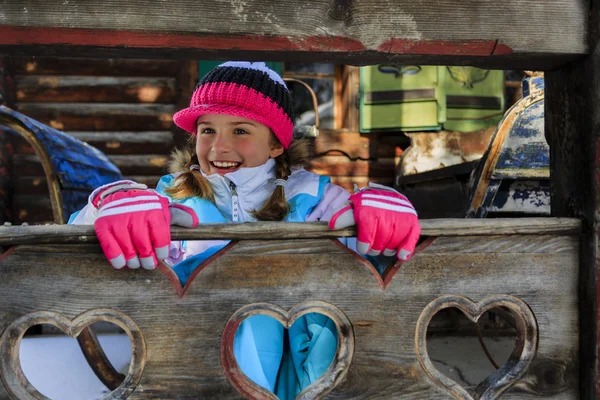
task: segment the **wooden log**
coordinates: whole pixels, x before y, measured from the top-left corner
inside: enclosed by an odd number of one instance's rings
[[[133,77],[171,77],[175,76],[178,70],[180,62],[175,60],[161,60],[157,59],[149,60],[121,59],[102,59],[80,58],[58,57],[28,57],[14,56],[10,58],[12,71],[16,75],[70,75],[75,71],[78,76],[110,76]]]
[[[551,207],[553,216],[581,218],[583,225],[580,249],[578,297],[579,301],[580,361],[579,365],[581,398],[597,398],[600,394],[600,285],[599,231],[600,199],[600,135],[598,129],[600,125],[600,80],[597,73],[600,67],[600,5],[595,2],[591,5],[589,22],[591,54],[580,61],[545,73],[545,130],[550,149]]]
[[[41,104],[35,103],[21,103],[16,106],[18,111],[43,123],[64,131],[74,130],[101,131],[115,131],[120,130],[137,131],[169,130],[172,124],[172,116],[175,111],[174,107],[170,105],[136,104],[86,104],[52,103]]]
[[[66,55],[65,44],[69,44],[70,55],[122,55],[126,57],[145,55],[194,59],[220,58],[233,59],[256,57],[282,60],[287,56],[303,62],[321,61],[370,64],[394,61],[398,63],[412,62],[442,65],[451,65],[458,62],[496,65],[512,63],[514,68],[551,69],[590,51],[586,41],[588,12],[587,1],[548,0],[541,5],[520,0],[506,0],[501,8],[492,0],[478,2],[442,0],[424,8],[419,0],[406,1],[399,4],[389,0],[361,0],[331,4],[314,0],[307,3],[290,4],[269,0],[252,0],[239,7],[234,3],[218,4],[193,2],[189,0],[175,0],[160,12],[141,3],[134,6],[118,2],[102,3],[87,0],[75,7],[71,4],[53,4],[24,7],[20,0],[8,0],[3,9],[3,24],[0,28],[0,50],[6,53],[28,53]],[[541,14],[545,18],[531,18]]]
[[[20,224],[26,223],[31,224],[38,224],[53,223],[54,221],[52,206],[48,195],[42,196],[35,194],[18,194],[13,197],[12,209],[13,223]]]
[[[164,175],[167,171],[167,164],[169,157],[168,155],[154,154],[145,154],[141,155],[109,155],[109,159],[120,169],[123,174],[132,175]],[[44,176],[42,167],[37,156],[24,154],[15,154],[13,159],[16,170],[16,176]]]
[[[43,176],[20,176],[15,179],[14,195],[24,195],[49,196],[48,188],[46,178]]]
[[[373,161],[364,161],[360,160],[352,161],[344,156],[324,156],[314,159],[311,163],[308,169],[313,172],[318,174],[330,176],[356,176],[393,177],[395,172],[396,162],[395,158],[383,158]]]
[[[50,103],[56,102],[77,103],[173,103],[176,97],[175,78],[116,77],[57,76],[42,75],[26,76],[15,76],[16,92],[16,102],[27,102]],[[76,69],[71,73],[79,73]]]
[[[71,131],[65,132],[69,135],[85,142],[97,148],[106,154],[147,154],[168,153],[173,146],[173,134],[169,131],[128,132],[98,132]],[[15,135],[11,135],[11,142],[16,153],[25,154],[34,154],[33,148],[27,143],[25,139]]]
[[[147,155],[110,155],[109,158],[121,171],[125,175],[163,175],[167,173],[167,164],[170,156],[161,154],[149,154]]]
[[[344,155],[352,159],[360,159],[365,160],[400,156],[402,152],[401,148],[407,148],[410,144],[410,139],[402,134],[401,132],[381,134],[362,134],[357,131],[350,131],[343,129],[336,130],[324,129],[320,129],[319,135],[315,141],[315,153],[318,155]]]
[[[259,223],[215,224],[202,224],[196,228],[190,229],[173,226],[171,230],[172,240],[198,240],[213,239],[234,240],[253,239],[268,240],[291,239],[316,239],[346,237],[356,237],[355,227],[333,231],[328,228],[326,223],[257,222]],[[551,234],[572,235],[579,233],[581,229],[581,221],[570,218],[509,218],[493,220],[444,219],[421,220],[422,236],[472,236],[496,234],[501,235],[547,235]],[[92,225],[53,225],[49,226],[0,226],[0,245],[31,244],[39,243],[52,244],[81,243],[91,243],[98,242]]]

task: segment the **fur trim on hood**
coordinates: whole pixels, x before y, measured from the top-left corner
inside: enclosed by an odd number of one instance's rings
[[[192,154],[191,150],[187,149],[176,149],[171,153],[171,157],[168,163],[168,169],[169,173],[173,174],[181,172],[185,172],[189,170],[189,168],[192,163]]]

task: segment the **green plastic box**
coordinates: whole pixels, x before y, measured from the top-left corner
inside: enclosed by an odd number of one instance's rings
[[[406,131],[439,130],[446,118],[445,111],[445,103],[444,82],[446,75],[444,67],[432,66],[417,66],[378,65],[360,68],[360,132],[387,131]]]
[[[446,104],[446,120],[443,124],[444,130],[467,132],[479,130],[498,125],[503,116],[505,104],[504,91],[504,70],[485,70],[472,67],[444,67],[446,77],[445,82]]]

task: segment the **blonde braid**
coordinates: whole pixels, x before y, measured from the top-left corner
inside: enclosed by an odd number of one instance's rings
[[[291,173],[291,167],[304,167],[310,162],[312,144],[309,140],[301,139],[299,140],[293,140],[289,148],[276,158],[275,175],[277,179],[287,180]],[[283,186],[277,185],[274,191],[265,204],[258,210],[252,213],[257,220],[264,221],[281,221],[285,219],[290,211],[290,206],[285,197],[285,191]]]
[[[214,193],[212,187],[208,181],[199,170],[189,168],[193,165],[198,164],[198,159],[194,151],[188,149],[183,150],[177,150],[173,151],[169,169],[171,173],[182,172],[175,180],[173,185],[164,191],[174,199],[181,199],[195,196],[210,200],[214,203]],[[183,170],[181,166],[183,160]]]

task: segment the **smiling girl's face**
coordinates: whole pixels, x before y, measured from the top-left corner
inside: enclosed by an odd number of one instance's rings
[[[207,175],[216,174],[223,175],[243,167],[254,167],[262,165],[270,158],[274,158],[283,153],[283,146],[275,139],[269,127],[255,121],[237,116],[218,114],[207,114],[199,117],[197,124],[197,130],[196,153],[202,170]]]

